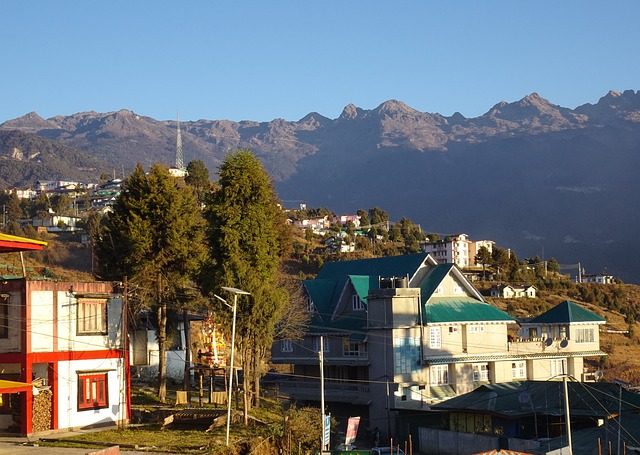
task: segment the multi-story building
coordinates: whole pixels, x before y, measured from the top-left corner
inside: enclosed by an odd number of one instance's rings
[[[554,377],[560,369],[577,377],[583,376],[583,356],[602,356],[598,341],[562,343],[570,337],[591,336],[577,330],[577,326],[594,328],[603,319],[584,309],[579,319],[562,320],[551,310],[528,324],[544,323],[557,328],[557,339],[550,345],[539,336],[514,338],[508,336],[508,326],[517,323],[513,317],[489,304],[455,264],[438,264],[431,255],[423,253],[411,255],[326,263],[315,280],[305,280],[303,284],[312,318],[308,332],[302,341],[280,340],[273,344],[272,362],[293,365],[294,377],[280,384],[280,390],[298,400],[319,402],[320,398],[318,353],[321,339],[324,353],[325,402],[338,415],[360,415],[370,428],[378,427],[385,438],[392,436],[422,410],[429,410],[431,405],[470,391],[483,384]],[[559,307],[573,308],[578,305],[566,303]]]
[[[496,242],[488,240],[472,241],[467,234],[447,235],[444,239],[425,243],[423,246],[423,251],[429,253],[441,264],[452,263],[461,268],[472,267],[478,265],[475,258],[480,248],[485,247],[491,253]]]
[[[20,382],[30,386],[21,390],[2,392],[0,411],[0,430],[19,429],[20,434],[29,434],[40,431],[113,424],[129,420],[128,351],[124,339],[123,299],[112,283],[102,283],[34,281],[21,278],[0,281],[0,379]]]

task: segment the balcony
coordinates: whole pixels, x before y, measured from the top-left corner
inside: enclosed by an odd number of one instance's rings
[[[325,401],[351,403],[358,405],[365,405],[370,402],[369,395],[369,386],[365,384],[353,382],[343,382],[339,381],[325,380],[324,387]],[[315,380],[288,380],[279,383],[279,390],[281,394],[287,395],[298,400],[320,401],[320,382]]]

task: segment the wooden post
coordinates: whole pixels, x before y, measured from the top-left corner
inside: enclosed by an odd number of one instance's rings
[[[199,406],[202,407],[203,405],[203,375],[202,370],[200,370],[199,375]]]

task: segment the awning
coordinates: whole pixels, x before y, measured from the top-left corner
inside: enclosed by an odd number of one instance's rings
[[[32,384],[14,381],[4,380],[0,379],[0,394],[8,394],[28,391],[32,389]]]
[[[0,233],[0,253],[5,253],[27,251],[42,250],[47,244],[47,242],[16,236]]]

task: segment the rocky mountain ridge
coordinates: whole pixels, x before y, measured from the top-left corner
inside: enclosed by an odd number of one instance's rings
[[[399,100],[388,100],[371,111],[348,104],[336,120],[312,112],[296,122],[278,119],[268,122],[217,120],[200,120],[181,123],[184,163],[199,158],[210,168],[212,176],[228,150],[250,148],[264,163],[284,204],[290,206],[302,201],[313,207],[328,207],[337,212],[352,213],[359,208],[382,207],[395,219],[406,216],[421,224],[426,231],[445,234],[467,232],[473,239],[488,238],[525,256],[555,257],[575,270],[579,262],[590,273],[606,271],[631,282],[640,282],[640,266],[636,259],[640,246],[635,227],[640,223],[640,205],[635,202],[640,191],[640,92],[628,90],[621,92],[611,91],[594,104],[585,104],[574,109],[558,106],[533,93],[516,102],[499,102],[480,117],[467,118],[457,112],[451,116],[417,111]],[[125,110],[107,113],[88,112],[44,119],[33,113],[1,124],[0,129],[33,133],[83,151],[126,173],[138,162],[147,167],[156,162],[175,163],[177,121],[160,121]],[[0,149],[3,160],[11,160],[10,151]]]

